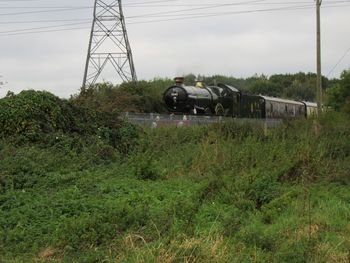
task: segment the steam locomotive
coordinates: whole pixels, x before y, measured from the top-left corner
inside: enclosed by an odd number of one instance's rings
[[[207,86],[202,82],[198,81],[195,86],[184,86],[184,78],[179,77],[175,79],[175,84],[166,89],[163,95],[163,99],[170,112],[177,114],[212,115],[240,118],[288,118],[302,116],[309,117],[317,114],[317,104],[312,102],[288,100],[284,99],[259,95],[253,95],[245,94],[236,88],[222,83],[212,86]]]

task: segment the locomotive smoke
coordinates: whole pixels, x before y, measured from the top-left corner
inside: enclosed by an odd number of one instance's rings
[[[193,73],[193,69],[196,69],[196,71],[200,70],[198,65],[193,65],[187,64],[189,65],[182,65],[176,69],[174,77],[183,77],[190,74],[199,75],[194,72]]]
[[[186,75],[185,71],[186,72],[185,70],[181,69],[177,69],[175,74],[174,77],[183,77]]]

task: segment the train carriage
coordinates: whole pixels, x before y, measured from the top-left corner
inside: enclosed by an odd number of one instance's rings
[[[293,118],[302,116],[305,117],[315,116],[317,113],[317,104],[312,102],[297,101],[267,96],[243,94],[240,90],[225,84],[220,84],[213,86],[207,86],[203,83],[199,82],[194,86],[185,86],[183,82],[183,78],[175,78],[176,83],[165,91],[163,95],[164,100],[169,109],[169,111],[175,113],[192,114],[213,115],[243,118],[264,118],[268,119]]]
[[[318,108],[317,103],[305,101],[301,101],[305,104],[306,110],[306,117],[313,117],[317,116],[318,112]]]
[[[264,100],[265,110],[264,108],[263,118],[288,118],[293,117],[304,116],[306,115],[306,111],[304,103],[296,101],[278,98],[273,97],[261,96],[260,97]]]
[[[264,118],[264,101],[260,96],[243,94],[241,97],[240,106],[240,110],[239,117],[242,118]]]

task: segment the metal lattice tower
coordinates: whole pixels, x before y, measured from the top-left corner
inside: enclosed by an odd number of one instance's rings
[[[122,81],[136,81],[136,74],[134,66],[132,54],[127,34],[122,8],[121,0],[107,1],[109,0],[95,0],[94,11],[94,15],[90,38],[83,82],[83,87],[95,84],[108,63],[112,65],[113,70],[117,73]]]

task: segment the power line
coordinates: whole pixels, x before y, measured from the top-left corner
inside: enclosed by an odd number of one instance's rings
[[[28,14],[45,13],[55,12],[72,11],[86,9],[92,9],[92,7],[73,7],[71,8],[53,8],[48,10],[44,10],[28,11],[21,12],[7,13],[0,13],[0,17],[3,16],[10,16],[23,15]]]
[[[178,18],[166,19],[159,20],[143,21],[127,23],[130,24],[151,23],[158,22],[169,21],[185,19],[192,19],[206,17],[223,15],[227,14],[227,13],[221,14],[223,13],[212,13],[208,14],[177,14]],[[27,31],[40,29],[39,33],[40,32],[42,32],[41,29],[46,29],[51,27],[49,26],[45,27],[41,27],[25,29],[17,30],[6,31],[0,32],[0,36],[13,35],[22,34],[19,32],[23,31]],[[167,14],[169,13],[167,12],[162,16],[156,16],[156,14],[161,14],[159,13],[155,13],[129,17],[127,19],[143,18],[148,17],[162,17]],[[236,14],[249,12],[253,12],[266,11],[264,10],[251,10],[249,11],[239,11],[228,13],[230,14]],[[65,24],[61,25],[55,26],[54,27],[64,26],[68,26]],[[270,10],[265,10],[268,11],[273,11],[272,9]],[[33,33],[37,33],[34,30]],[[25,33],[29,33],[31,32],[27,32]]]
[[[134,4],[128,3],[130,4],[124,4],[125,7],[130,7],[128,8],[134,7],[138,8],[157,7],[183,7],[206,6],[208,7],[218,5],[216,4],[207,3],[197,4],[164,4],[158,5],[148,4],[142,3]],[[252,5],[288,5],[295,4],[293,5],[302,4],[306,4],[311,2],[309,1],[299,1],[295,2],[289,1],[286,1],[282,2],[266,2],[260,3],[262,2],[252,3],[243,3],[241,4]],[[324,4],[344,3],[349,3],[350,1],[350,0],[336,0],[338,1],[334,1]]]
[[[38,23],[49,23],[66,22],[73,22],[84,21],[91,22],[91,19],[58,19],[56,20],[36,20],[18,21],[0,21],[0,24],[21,24]]]
[[[169,21],[185,20],[202,18],[206,18],[218,16],[231,15],[235,15],[251,13],[267,12],[278,11],[291,11],[307,9],[313,8],[313,5],[305,5],[301,6],[291,6],[265,9],[261,9],[238,11],[234,11],[210,13],[201,13],[179,14],[167,15],[165,17],[172,16],[176,16],[173,18],[166,19],[146,20],[127,23],[130,25],[133,24],[141,24],[162,22]],[[16,30],[12,30],[0,32],[0,36],[9,36],[27,34],[38,33],[63,31],[67,30],[68,31],[80,29],[86,29],[86,27],[80,27],[68,28],[56,30],[41,30],[43,29],[59,27],[75,25],[82,24],[89,24],[88,20],[81,20],[83,21],[87,21],[86,23],[82,22],[80,23],[64,24],[52,26],[49,26],[32,28]],[[154,13],[152,14],[148,14],[130,17],[126,19],[144,18],[151,17],[149,18],[164,17],[165,15],[154,15],[158,13]],[[344,5],[340,6],[327,6],[327,8],[332,7],[344,7]],[[24,31],[30,31],[28,32],[22,32]],[[64,20],[58,20],[61,21],[66,21]]]
[[[129,4],[141,4],[153,3],[157,3],[172,2],[177,2],[180,0],[159,0],[155,1],[151,1],[135,2],[133,3],[132,1],[130,2],[129,0]]]
[[[338,61],[335,65],[329,72],[327,75],[327,79],[330,75],[342,61],[347,55],[350,51],[350,47],[349,49],[347,49],[345,53],[343,55]]]
[[[2,31],[0,31],[0,34],[4,34],[6,35],[8,33],[14,33],[28,31],[34,30],[38,30],[52,28],[63,27],[68,26],[72,26],[84,24],[88,24],[85,22],[82,22],[78,23],[73,23],[57,25],[47,26],[31,28],[28,28],[16,30]]]
[[[219,5],[216,3],[208,3],[192,4],[194,3],[186,4],[163,4],[169,2],[177,2],[180,0],[165,0],[161,1],[153,1],[133,2],[129,2],[122,5],[128,7],[174,7],[178,6],[182,7],[187,6],[205,6],[209,7]],[[3,9],[55,9],[78,8],[92,8],[92,6],[87,6],[10,6],[0,7]],[[271,2],[267,2],[267,0],[262,0],[260,1],[255,1],[257,5],[262,4],[275,5],[298,4],[302,4],[311,3],[308,1],[293,1]],[[333,1],[330,1],[323,4],[346,3],[350,2],[350,0],[337,0]],[[255,4],[250,1],[247,2],[235,3],[220,3],[223,5],[246,4]],[[1,1],[0,2],[16,2],[16,0],[11,0]],[[28,1],[23,1],[17,0],[17,2],[30,2]],[[264,3],[258,3],[262,1]],[[156,3],[158,5],[152,5]],[[37,0],[31,0],[34,1],[39,1]]]
[[[144,14],[127,17],[127,19],[130,19],[144,17],[159,17],[159,15],[166,15],[168,16],[177,13],[192,11],[196,11],[200,10],[216,8],[223,7],[234,6],[238,5],[247,4],[247,2],[239,2],[241,3],[221,4],[215,5],[208,7],[202,7],[186,9],[170,11],[161,12]],[[261,9],[249,11],[233,11],[233,13],[238,13],[243,12],[241,13],[252,12],[258,12],[280,10],[297,8],[295,9],[301,9],[305,7],[309,8],[313,7],[313,4],[306,4],[308,5],[294,6],[289,6],[265,9]],[[262,2],[267,0],[256,0],[254,1],[250,1],[250,3]],[[336,7],[340,5],[336,5],[332,6],[328,5],[327,8],[332,7]],[[346,5],[342,5],[340,6],[344,6]]]
[[[212,4],[208,3],[202,4],[191,4],[173,5],[171,6],[186,7],[192,7],[197,6],[194,8],[177,10],[173,10],[164,12],[160,12],[146,15],[150,15],[166,14],[184,12],[198,10],[203,9],[207,9],[232,6],[245,5],[282,5],[291,4],[295,5],[304,3],[302,4],[310,3],[305,1],[291,2],[267,2],[267,0],[254,0],[256,1],[240,2],[230,3]],[[12,16],[30,14],[43,13],[58,12],[79,10],[92,9],[92,6],[30,6],[32,7],[26,6],[16,7],[12,6],[10,7],[2,7],[2,9],[48,9],[46,10],[37,10],[27,11],[8,13],[4,13],[0,14],[0,16]],[[125,4],[124,6],[128,6],[132,7],[136,5],[143,5],[139,7],[161,7],[161,5],[149,6],[148,3],[168,2],[172,2],[175,0],[169,0],[167,1],[156,1],[142,2]],[[350,3],[350,0],[336,0],[326,4],[346,3]],[[170,7],[170,5],[163,5],[163,7]],[[143,14],[138,16],[144,16]]]
[[[148,14],[144,14],[136,16],[132,16],[127,19],[141,17],[160,15],[162,15],[178,13],[184,12],[201,10],[208,9],[223,7],[234,6],[248,3],[246,2],[241,2],[237,3],[230,3],[218,4],[210,6],[199,7],[193,8],[184,9],[169,11],[153,13]],[[257,2],[262,2],[267,0],[252,0],[254,1],[249,1],[250,3]]]
[[[312,7],[309,3],[309,5],[300,6],[296,7],[282,7],[278,8],[260,9],[251,10],[231,11],[222,12],[210,13],[198,13],[178,14],[154,15],[150,14],[142,17],[152,17],[150,18],[159,17],[170,17],[168,16],[183,18],[183,19],[190,18],[206,17],[219,16],[250,13],[264,12],[279,11],[289,11],[303,9],[311,8]],[[129,17],[132,18],[137,18],[137,16],[133,17]],[[169,21],[173,20],[174,19],[169,19]],[[157,21],[159,20],[154,20]]]
[[[190,11],[200,10],[205,9],[209,9],[221,7],[232,6],[246,4],[252,3],[263,2],[267,0],[253,0],[255,1],[244,2],[234,3],[216,4],[214,5],[194,8],[186,9],[171,11],[152,13],[150,13],[138,15],[127,17],[127,19],[141,18],[146,17],[160,17],[160,15],[166,15],[170,14],[173,15],[174,13],[178,13]],[[39,20],[37,21],[28,21],[18,22],[20,21],[2,22],[0,20],[0,24],[9,24],[14,23],[12,24],[21,23],[29,23],[33,22],[37,23],[42,22]],[[47,21],[42,21],[45,22],[60,22],[60,20],[45,20]],[[68,20],[62,20],[63,22],[67,21],[68,23]],[[55,10],[53,11],[57,11],[59,10]],[[71,20],[74,21],[76,20]]]
[[[207,7],[211,7],[216,6],[219,4],[215,3],[216,4],[212,3],[190,4],[170,4],[156,5],[152,5],[144,3],[139,3],[135,4],[129,3],[124,5],[127,7],[186,7],[195,6],[200,7],[198,6]],[[262,0],[260,1],[252,1],[236,3],[221,3],[220,5],[228,5],[247,4],[247,5],[254,4],[250,2],[256,2],[256,4],[260,4],[257,2],[265,2],[263,4],[287,4],[291,4],[310,3],[306,1],[300,2],[278,2],[280,3],[274,2],[266,2],[268,0]]]
[[[17,33],[1,34],[0,36],[6,36],[21,35],[34,34],[41,33],[58,32],[65,31],[69,31],[85,29],[89,29],[91,27],[73,27],[71,28],[59,29],[53,30],[49,30],[37,31],[29,32]]]
[[[78,9],[93,8],[90,6],[9,6],[5,7],[1,7],[1,9]]]

